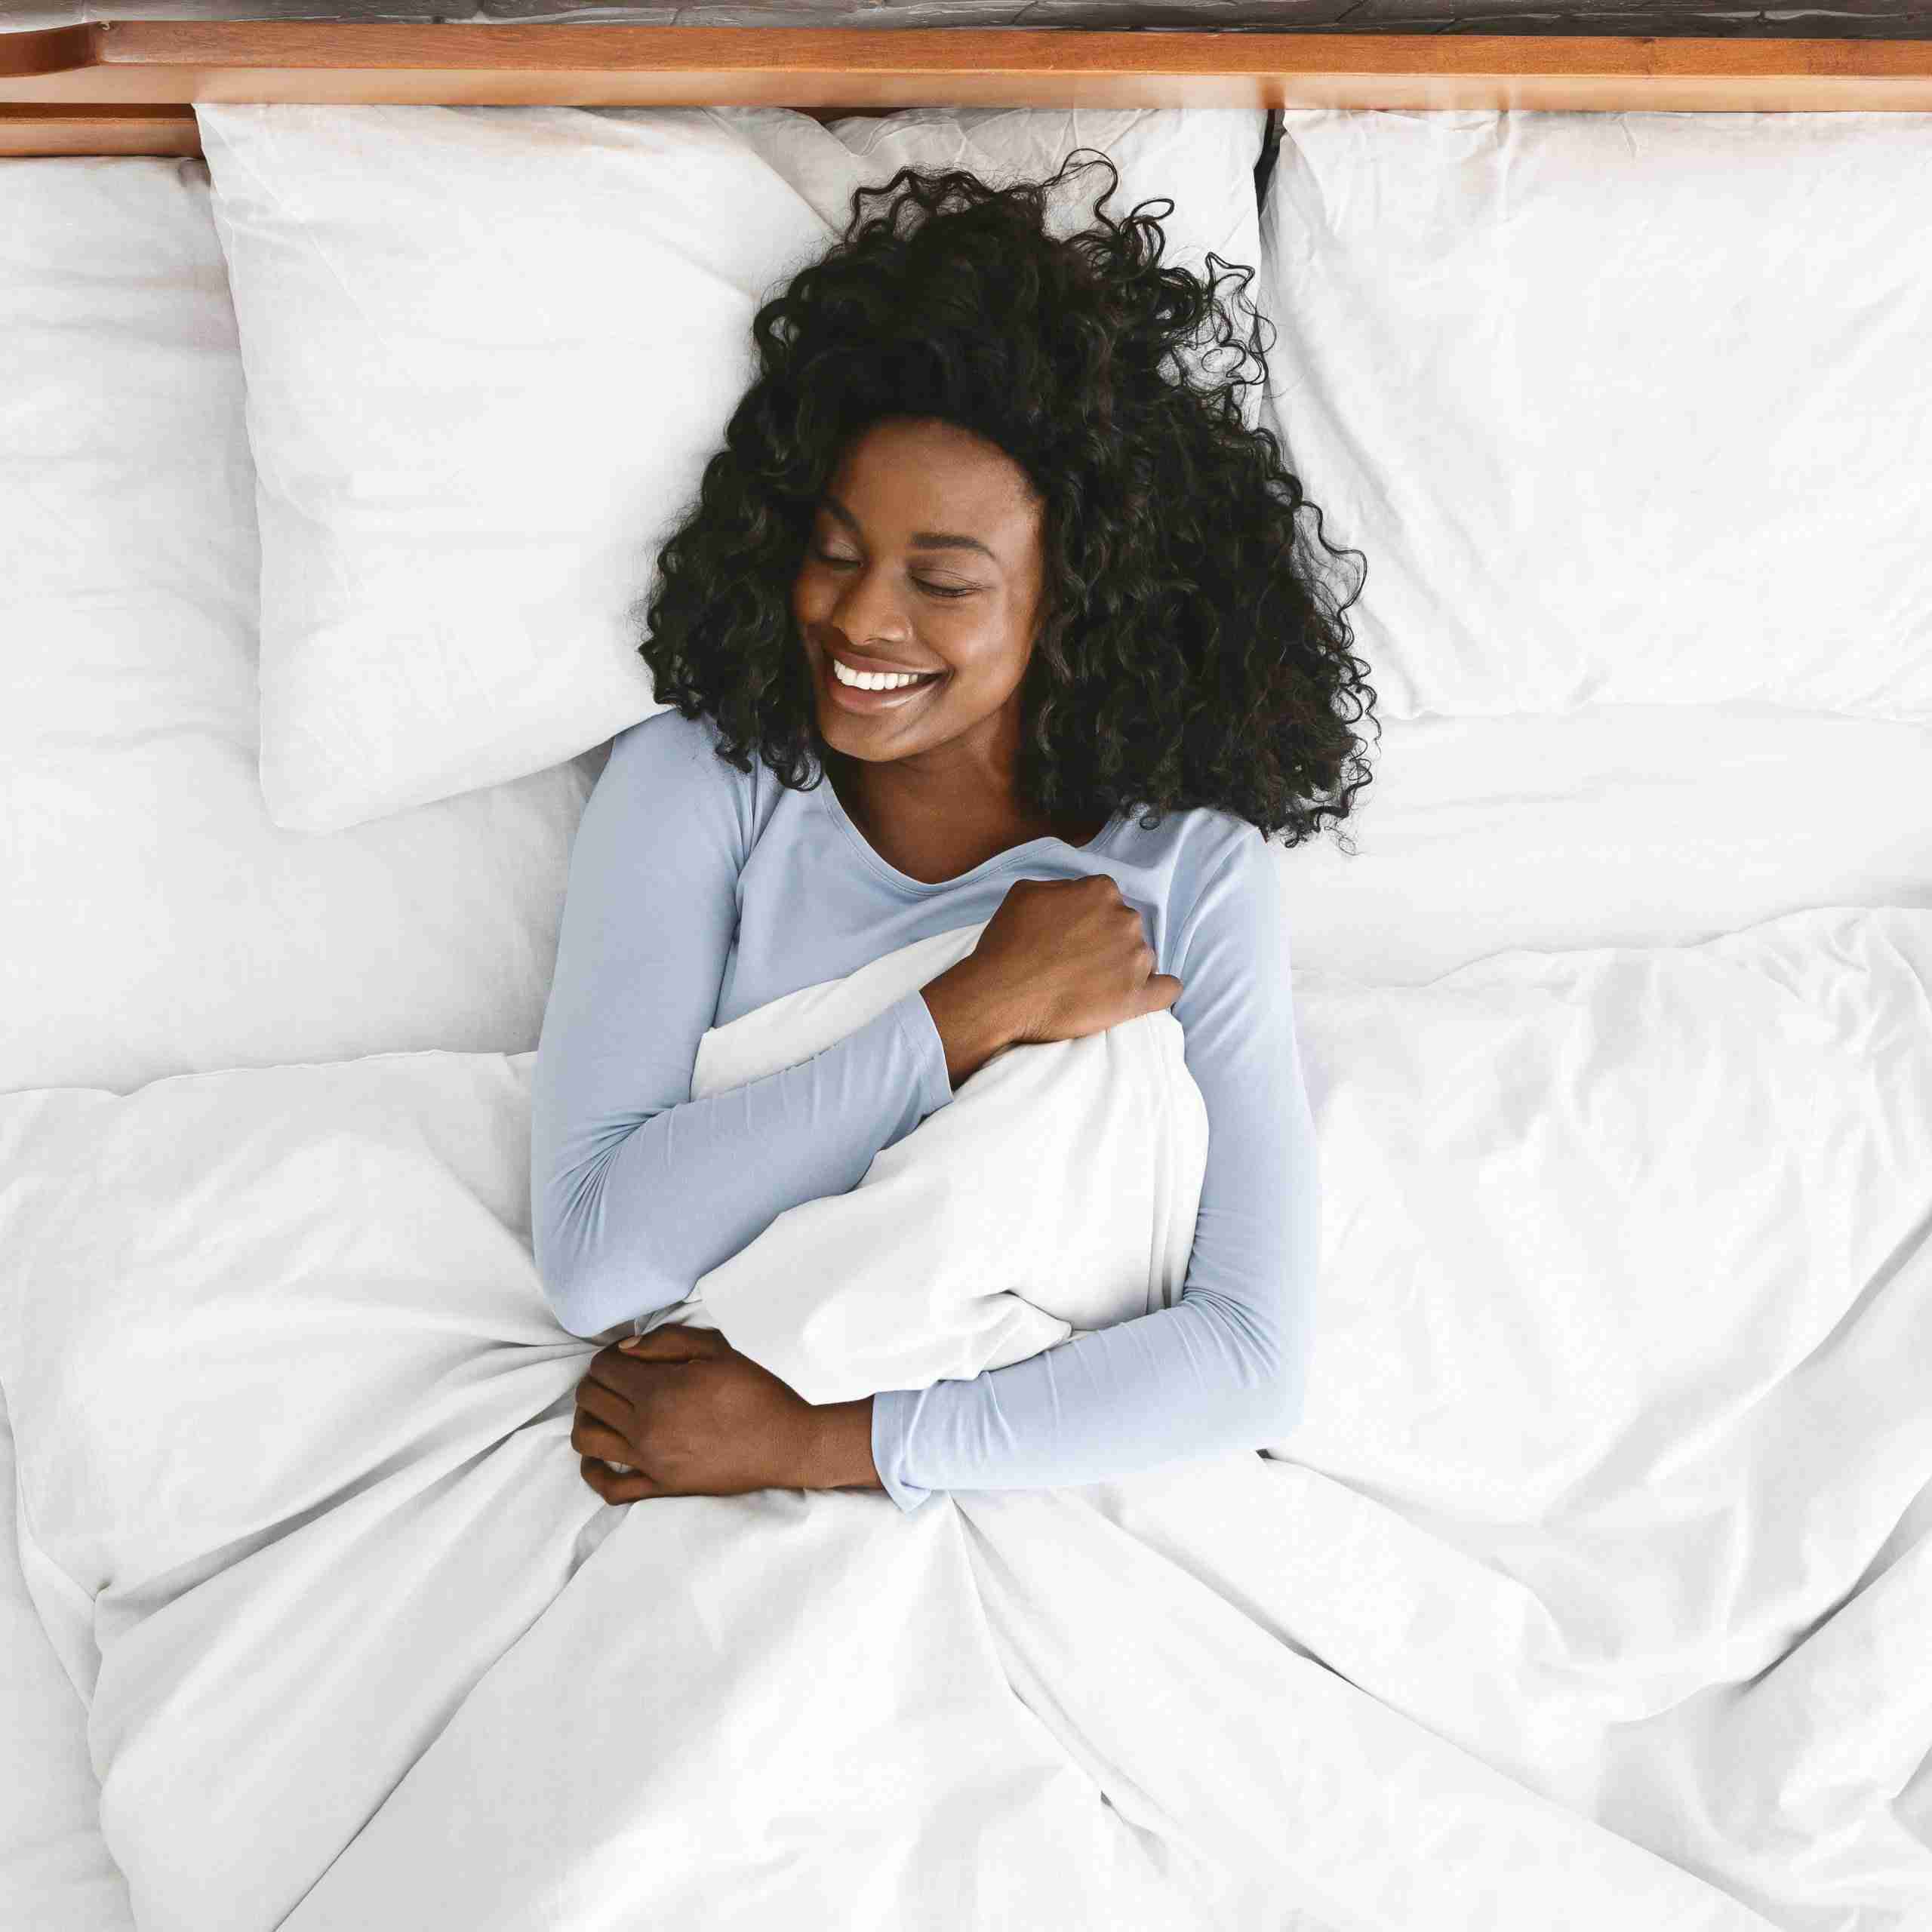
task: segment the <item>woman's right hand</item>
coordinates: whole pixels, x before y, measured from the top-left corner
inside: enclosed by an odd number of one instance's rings
[[[980,936],[974,950],[922,989],[946,1048],[949,1071],[955,1085],[1005,1046],[1080,1038],[1105,1030],[1127,1020],[1171,1008],[1183,989],[1177,977],[1153,971],[1156,960],[1140,911],[1125,900],[1112,876],[1103,872],[1073,879],[1016,880]]]

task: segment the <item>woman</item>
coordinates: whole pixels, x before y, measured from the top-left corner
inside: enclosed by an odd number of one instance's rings
[[[1236,342],[1215,267],[1203,278],[1162,263],[1160,223],[1137,212],[1062,238],[1046,228],[1048,195],[1091,162],[1071,159],[1052,178],[994,190],[967,173],[900,174],[855,195],[846,235],[755,316],[760,369],[661,560],[641,651],[665,710],[619,737],[579,830],[534,1088],[533,1196],[536,1254],[547,1297],[567,1329],[592,1337],[675,1303],[791,1206],[843,1191],[1004,1047],[1083,1036],[1161,1008],[1175,1014],[1211,1138],[1189,1270],[1177,1304],[968,1380],[814,1407],[709,1330],[664,1327],[598,1353],[579,1389],[574,1435],[585,1479],[609,1501],[783,1487],[881,1487],[906,1511],[937,1490],[1078,1484],[1279,1438],[1299,1416],[1311,1335],[1318,1227],[1316,1150],[1294,1027],[1287,937],[1268,835],[1292,844],[1347,812],[1368,774],[1351,729],[1373,702],[1340,604],[1326,598],[1295,539],[1303,496],[1273,436],[1242,421],[1242,377],[1208,377],[1198,352]],[[938,931],[985,920],[974,952],[804,1063],[700,1101],[689,1098],[697,1044],[707,1029]]]

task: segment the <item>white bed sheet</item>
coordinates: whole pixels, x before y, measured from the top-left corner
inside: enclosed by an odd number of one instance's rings
[[[1685,944],[1807,906],[1932,906],[1932,812],[1924,805],[1932,732],[1887,722],[1736,706],[1614,708],[1541,718],[1389,720],[1371,758],[1377,774],[1349,829],[1357,851],[1345,855],[1329,837],[1278,858],[1288,872],[1299,970],[1385,983],[1419,983],[1510,946],[1546,952],[1598,943]],[[19,1583],[11,1471],[0,1487],[8,1623],[7,1700],[23,1718],[0,1737],[0,1921],[82,1932],[131,1932],[125,1890],[98,1828],[98,1789],[87,1757],[85,1712]],[[1900,1815],[1932,1841],[1932,1778],[1922,1778],[1900,1798]],[[1925,1534],[1930,1497],[1897,1532],[1899,1552]],[[548,981],[547,942],[532,971]]]
[[[126,1098],[68,1090],[0,1100],[1,1233],[34,1292],[0,1309],[0,1352],[39,1549],[94,1603],[92,1730],[109,1836],[154,1932],[202,1932],[217,1863],[229,1924],[366,1927],[406,1898],[411,1924],[620,1924],[622,1907],[761,1928],[796,1922],[814,1884],[879,1932],[915,1922],[975,1843],[1057,1887],[1134,1849],[1066,1774],[1069,1760],[1158,1844],[1237,1873],[1251,1896],[1229,1932],[1267,1932],[1254,1896],[1303,1904],[1352,1932],[1487,1932],[1493,1926],[1900,1932],[1932,1898],[1932,1848],[1913,1835],[1932,1730],[1932,1551],[1923,1501],[1932,1483],[1932,913],[1838,909],[1798,913],[1700,946],[1509,954],[1417,988],[1303,977],[1300,1011],[1323,1166],[1322,1290],[1307,1414],[1269,1460],[1235,1455],[1097,1486],[946,1496],[908,1521],[877,1495],[683,1498],[609,1512],[584,1489],[568,1445],[571,1392],[594,1346],[562,1334],[543,1305],[528,1243],[528,1056],[413,1055],[171,1079]],[[1042,1728],[1016,1734],[1014,1693]]]
[[[25,706],[0,724],[5,864],[19,939],[0,953],[0,998],[17,1020],[0,1045],[0,1089],[84,1083],[125,1092],[164,1074],[432,1045],[513,1051],[535,1040],[569,840],[598,758],[327,841],[275,832],[261,810],[254,770],[248,478],[232,331],[199,164],[125,161],[8,164],[15,220],[0,239],[0,326],[20,380],[0,398],[0,621],[12,650],[41,652]],[[1309,971],[1413,985],[1504,949],[1690,943],[1804,906],[1932,906],[1932,732],[1912,726],[1743,705],[1608,709],[1556,717],[1389,719],[1346,856],[1327,838],[1280,859],[1291,871],[1298,961]],[[4,1706],[19,1718],[0,1734],[0,1921],[63,1932],[126,1932],[127,1892],[99,1832],[82,1705],[35,1615],[18,1564],[9,1433],[0,1476]],[[139,325],[103,325],[97,275],[103,261],[126,263],[128,297],[145,291]],[[1924,1767],[1899,1792],[1895,1814],[1921,1841],[1932,1841],[1932,1777]],[[1924,1540],[1932,1500],[1921,1493],[1870,1566],[1873,1577]]]
[[[1713,706],[1607,706],[1547,715],[1387,718],[1368,758],[1374,775],[1345,828],[1356,850],[1343,854],[1332,833],[1276,859],[1285,870],[1297,967],[1381,983],[1417,983],[1512,947],[1551,952],[1597,945],[1682,946],[1738,931],[1786,912],[1826,906],[1932,906],[1932,728],[1737,702]]]
[[[45,1932],[135,1932],[128,1888],[99,1827],[99,1786],[89,1755],[85,1703],[63,1669],[28,1589],[18,1544],[14,1444],[3,1390],[0,1390],[0,1508],[5,1518],[0,1538],[0,1926]]]
[[[241,365],[204,166],[197,161],[80,159],[1,163],[7,213],[0,242],[0,645],[7,660],[7,703],[0,707],[1,1091],[82,1083],[125,1092],[173,1073],[423,1048],[534,1045],[549,985],[570,841],[601,755],[329,839],[281,832],[269,822],[258,784],[254,618],[257,561]],[[9,1433],[1,1556],[0,1924],[60,1932],[125,1932],[126,1890],[101,1838],[82,1704],[42,1631],[20,1575]]]
[[[1350,828],[1357,851],[1344,855],[1329,838],[1279,858],[1289,875],[1300,970],[1387,983],[1417,983],[1509,946],[1550,951],[1595,943],[1684,944],[1802,906],[1932,906],[1932,814],[1924,804],[1932,733],[1885,722],[1736,707],[1611,709],[1543,718],[1386,720],[1371,785]],[[0,1486],[8,1623],[21,1637],[8,1649],[8,1698],[25,1715],[0,1735],[0,1921],[92,1932],[127,1932],[132,1924],[122,1884],[97,1826],[98,1791],[86,1754],[84,1711],[19,1585],[11,1472]],[[1932,1780],[1916,1787],[1920,1834],[1932,1838]],[[1909,1521],[1899,1530],[1900,1549],[1915,1540]]]

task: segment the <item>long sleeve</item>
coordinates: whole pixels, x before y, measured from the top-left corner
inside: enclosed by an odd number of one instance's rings
[[[545,1295],[564,1327],[586,1338],[685,1298],[707,1271],[740,1251],[785,1210],[854,1186],[875,1156],[952,1097],[942,1039],[920,993],[911,992],[842,1041],[797,1066],[701,1100],[690,1097],[698,1043],[712,1023],[737,916],[737,882],[751,838],[744,788],[694,722],[665,712],[621,734],[586,807],[573,850],[556,967],[533,1073],[531,1164],[533,1238]]]
[[[1312,1340],[1319,1229],[1318,1149],[1296,1035],[1286,915],[1278,875],[1259,832],[1250,827],[1204,882],[1189,913],[1174,971],[1184,983],[1173,1011],[1184,1029],[1184,1055],[1208,1112],[1209,1146],[1195,1235],[1184,1289],[1174,1306],[1086,1335],[1007,1367],[874,1397],[873,1458],[886,1491],[903,1511],[918,1508],[933,1490],[1044,1487],[1105,1481],[1175,1460],[1260,1446],[1286,1435],[1301,1415]]]

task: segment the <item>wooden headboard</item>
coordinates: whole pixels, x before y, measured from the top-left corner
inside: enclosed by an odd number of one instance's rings
[[[780,105],[827,115],[925,105],[1358,106],[1362,108],[1742,111],[1932,110],[1932,42],[1855,38],[998,29],[659,27],[552,23],[488,26],[285,21],[116,21],[0,35],[0,155],[197,154],[192,101],[580,105]]]

